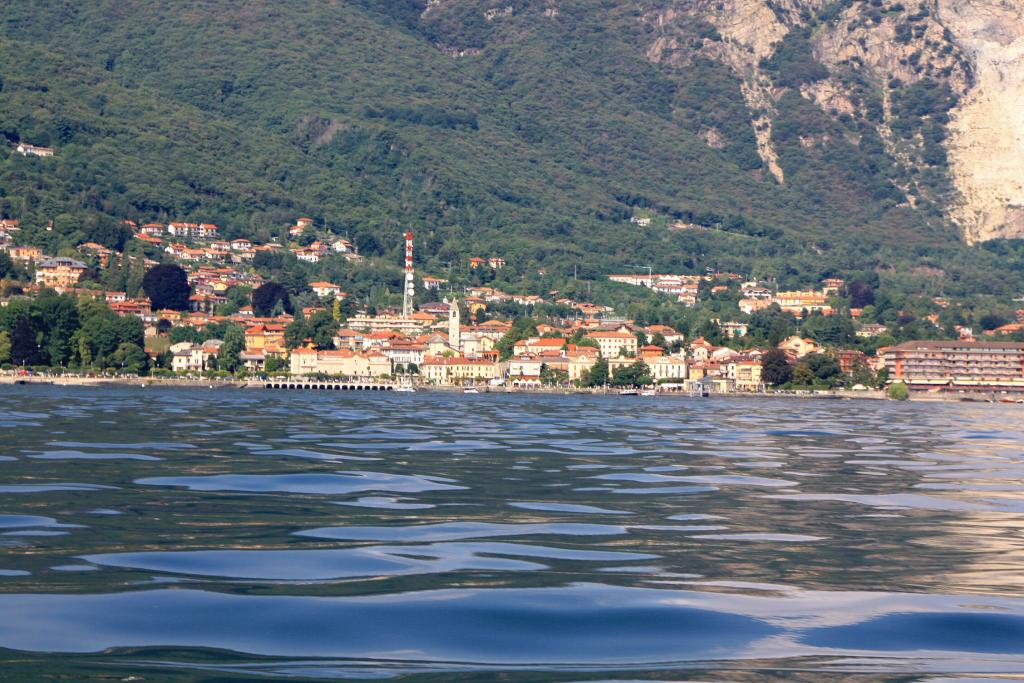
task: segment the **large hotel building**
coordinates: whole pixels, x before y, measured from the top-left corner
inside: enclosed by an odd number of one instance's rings
[[[902,381],[913,387],[924,388],[980,389],[1024,391],[1024,343],[965,341],[911,341],[896,346],[879,349],[891,379]]]

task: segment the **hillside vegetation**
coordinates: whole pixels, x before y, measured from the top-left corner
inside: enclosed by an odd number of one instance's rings
[[[417,233],[418,258],[435,273],[472,255],[504,255],[510,264],[503,278],[535,277],[541,264],[549,274],[596,277],[630,264],[690,272],[710,267],[807,283],[827,275],[872,270],[921,293],[1013,293],[1021,290],[1024,249],[1012,242],[993,250],[963,247],[951,225],[931,205],[911,208],[899,187],[900,173],[873,129],[835,119],[793,89],[777,103],[776,142],[787,181],[781,185],[762,165],[739,80],[715,60],[697,58],[686,68],[669,68],[647,58],[648,31],[634,3],[590,0],[547,2],[447,2],[427,13],[417,0],[302,2],[210,0],[185,4],[128,0],[0,2],[0,134],[8,141],[52,145],[59,151],[53,159],[0,156],[0,214],[22,219],[27,236],[52,245],[97,235],[116,240],[116,222],[178,219],[216,222],[232,235],[265,236],[308,214],[355,239],[368,254],[398,259],[401,232],[411,228]],[[798,36],[784,43],[764,67],[778,73],[780,87],[817,79],[822,71]],[[931,107],[905,98],[895,104],[900,117],[928,116]],[[721,41],[713,27],[696,20],[688,28],[694,41]],[[627,221],[639,209],[656,215],[650,228],[638,228]],[[675,221],[702,224],[712,230],[672,230]]]

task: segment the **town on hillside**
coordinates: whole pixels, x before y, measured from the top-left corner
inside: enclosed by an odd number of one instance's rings
[[[356,379],[424,386],[482,386],[521,390],[552,388],[649,388],[663,392],[756,393],[773,389],[870,390],[901,384],[913,392],[996,392],[1024,396],[1024,303],[1009,316],[980,319],[979,335],[951,302],[934,298],[931,313],[920,317],[903,310],[888,324],[876,304],[884,295],[867,283],[830,276],[808,290],[781,290],[769,278],[755,279],[734,272],[657,273],[649,266],[607,275],[603,290],[611,299],[556,290],[507,292],[495,285],[494,276],[510,266],[503,255],[469,256],[459,268],[432,274],[417,272],[414,234],[406,233],[404,265],[374,264],[348,239],[331,233],[311,218],[299,217],[280,240],[226,239],[216,224],[177,221],[140,224],[125,220],[126,240],[120,249],[85,240],[70,253],[49,254],[23,240],[18,219],[0,219],[0,363],[7,372],[86,372],[182,377],[268,377]],[[362,296],[346,290],[372,267],[390,268],[392,284]],[[638,296],[647,297],[644,310],[632,302]]]

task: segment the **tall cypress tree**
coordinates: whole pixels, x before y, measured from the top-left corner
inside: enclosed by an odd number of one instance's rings
[[[28,316],[20,316],[11,329],[10,337],[11,351],[11,362],[16,365],[36,365],[41,364],[42,360],[37,338],[37,331]]]

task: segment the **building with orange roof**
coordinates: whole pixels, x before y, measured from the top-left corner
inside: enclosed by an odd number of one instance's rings
[[[801,358],[811,354],[821,352],[821,347],[815,340],[808,338],[802,338],[798,335],[794,335],[779,343],[778,348],[786,352],[796,358]]]
[[[554,351],[559,352],[566,346],[566,339],[561,337],[532,337],[527,339],[521,340],[515,343],[513,349],[513,353],[517,355],[532,353],[538,353],[546,351]]]
[[[260,323],[245,329],[245,348],[247,353],[282,354],[287,353],[284,344],[284,325],[271,323],[264,324]]]

